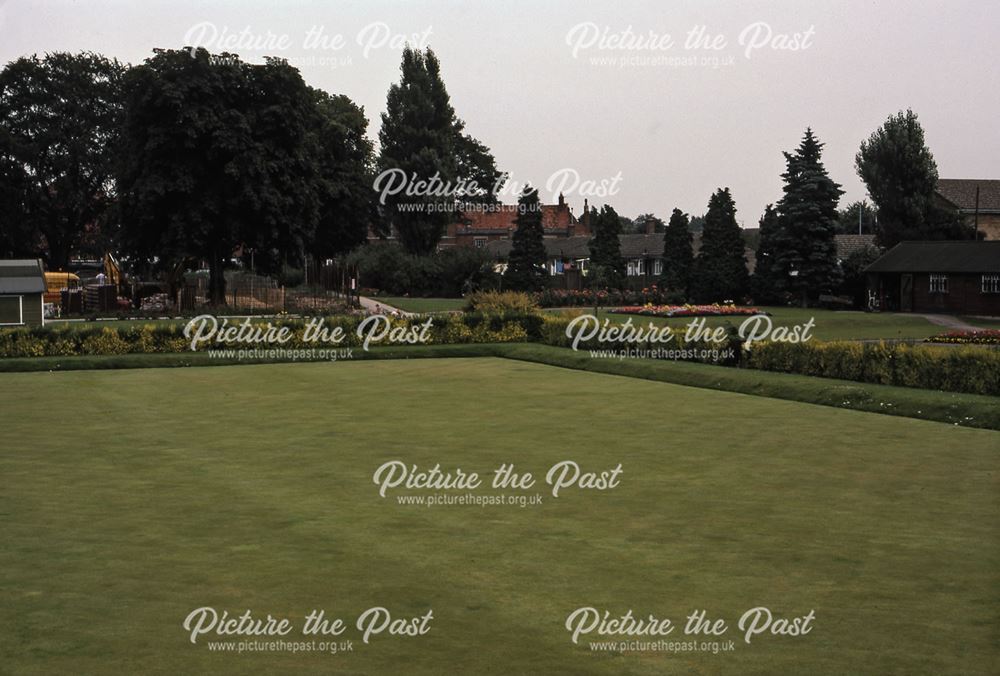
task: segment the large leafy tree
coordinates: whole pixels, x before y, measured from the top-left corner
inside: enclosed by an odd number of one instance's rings
[[[773,303],[779,300],[784,289],[783,281],[777,277],[775,267],[780,225],[778,213],[771,204],[767,204],[759,223],[759,240],[755,254],[755,267],[753,277],[751,281],[752,292],[755,303]]]
[[[682,293],[686,296],[689,290],[694,259],[692,247],[692,237],[688,215],[674,207],[664,233],[663,268],[662,284],[665,288]]]
[[[209,261],[211,302],[221,305],[225,295],[224,265],[239,245],[255,249],[263,268],[273,267],[290,253],[299,253],[315,232],[321,194],[317,159],[315,101],[297,71],[282,60],[268,59],[264,65],[250,65],[227,53],[215,58],[203,49],[159,50],[126,77],[126,112],[119,186],[122,210],[123,242],[137,257],[172,263],[192,258]]]
[[[794,153],[784,153],[787,168],[782,177],[784,181],[783,196],[777,206],[779,223],[774,244],[774,257],[770,273],[790,291],[799,297],[803,307],[807,306],[809,299],[831,291],[839,284],[841,274],[837,260],[835,238],[838,216],[837,205],[842,191],[839,184],[830,179],[821,160],[822,145],[808,127],[800,144]]]
[[[876,222],[876,212],[873,206],[866,200],[852,202],[838,212],[837,234],[873,234]]]
[[[501,178],[488,147],[464,132],[465,125],[456,115],[440,73],[440,63],[431,49],[422,52],[408,47],[403,51],[400,82],[391,85],[387,98],[387,109],[381,116],[379,172],[382,177],[394,171],[416,190],[384,191],[382,208],[386,223],[395,232],[406,249],[412,253],[425,254],[434,250],[455,215],[457,201],[496,202],[494,187]],[[420,183],[428,184],[433,181],[452,189],[447,191],[419,190]]]
[[[516,289],[530,291],[541,289],[547,276],[547,257],[545,249],[541,207],[537,190],[529,185],[526,185],[519,199],[517,216],[515,220],[516,228],[512,238],[512,246],[508,262],[508,269],[505,277],[509,287]]]
[[[719,188],[710,198],[704,220],[701,244],[696,260],[693,283],[695,296],[702,302],[736,301],[747,295],[749,288],[743,235],[735,217],[736,213],[735,203],[728,188]]]
[[[124,67],[117,62],[93,53],[52,53],[43,57],[22,57],[8,64],[0,74],[0,255],[42,256],[52,268],[65,268],[72,253],[87,234],[94,236],[100,229],[114,196],[113,175],[114,150],[121,118],[120,89]]]
[[[317,112],[317,127],[316,131],[319,153],[320,191],[319,218],[309,252],[321,257],[329,257],[346,252],[365,242],[370,228],[378,219],[373,184],[373,144],[366,134],[368,122],[363,110],[346,96],[329,94],[315,89],[310,91],[315,100]]]
[[[915,113],[909,109],[892,116],[862,144],[855,158],[855,166],[858,174],[865,184],[878,212],[876,236],[880,245],[888,248],[903,240],[968,239],[975,236],[974,230],[954,214],[935,203],[934,194],[938,179],[936,162],[925,142],[924,131]]]
[[[604,205],[599,212],[594,222],[594,234],[589,242],[590,260],[594,285],[612,288],[620,286],[624,280],[626,264],[621,254],[620,234],[622,225],[620,217],[610,205]]]

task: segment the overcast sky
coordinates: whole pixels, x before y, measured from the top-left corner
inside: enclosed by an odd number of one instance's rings
[[[808,125],[826,145],[824,158],[829,172],[847,190],[841,204],[866,196],[852,163],[859,144],[892,113],[910,106],[919,114],[943,178],[1000,178],[1000,52],[1000,4],[995,0],[957,1],[749,2],[667,1],[559,2],[385,1],[78,1],[0,0],[0,60],[57,50],[93,50],[132,64],[142,61],[153,47],[179,47],[196,42],[218,52],[240,39],[230,50],[253,62],[265,55],[283,56],[299,66],[309,85],[347,95],[365,108],[375,140],[388,86],[398,78],[400,43],[429,44],[438,55],[454,107],[470,133],[492,148],[499,167],[518,181],[544,185],[554,173],[579,186],[567,196],[576,213],[582,210],[582,181],[613,185],[614,196],[590,198],[591,203],[611,203],[621,214],[631,216],[650,211],[666,218],[673,207],[701,215],[714,188],[730,186],[742,225],[754,228],[765,204],[780,198],[783,151],[794,148]],[[630,35],[645,42],[625,50]],[[693,32],[700,45],[685,44]]]

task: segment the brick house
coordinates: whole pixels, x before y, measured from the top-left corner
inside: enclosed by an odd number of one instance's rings
[[[518,213],[517,205],[500,204],[486,207],[480,210],[461,212],[461,218],[449,225],[441,242],[441,247],[460,246],[483,248],[488,242],[511,239],[516,228],[516,220]],[[561,193],[555,205],[541,205],[544,234],[545,239],[563,239],[575,237],[587,237],[591,235],[590,221],[592,213],[586,200],[584,204],[584,215],[577,219]]]
[[[939,179],[935,195],[941,205],[958,211],[970,225],[975,224],[978,230],[984,234],[986,240],[1000,240],[1000,180],[954,179]]]
[[[869,266],[866,270],[869,291],[877,294],[882,309],[895,311],[1000,316],[1000,241],[911,241],[898,244]]]

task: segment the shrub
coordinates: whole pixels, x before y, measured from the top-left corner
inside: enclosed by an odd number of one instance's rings
[[[489,316],[497,316],[502,317],[513,314],[526,315],[533,313],[538,310],[538,304],[531,296],[524,292],[508,291],[482,291],[474,293],[468,297],[466,306],[467,310]]]

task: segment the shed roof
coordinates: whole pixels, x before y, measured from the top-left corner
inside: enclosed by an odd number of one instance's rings
[[[0,294],[44,293],[46,289],[44,277],[40,260],[36,259],[0,260]]]
[[[910,241],[899,243],[867,268],[868,272],[918,272],[941,273],[989,273],[1000,272],[1000,241]]]

